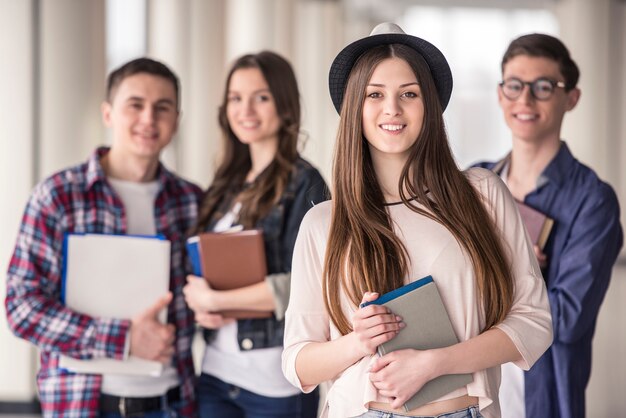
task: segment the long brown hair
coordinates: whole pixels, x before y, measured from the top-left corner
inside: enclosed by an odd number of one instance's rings
[[[213,181],[204,198],[194,233],[206,229],[224,198],[238,195],[237,199],[243,204],[238,221],[246,228],[251,228],[277,203],[287,185],[296,160],[298,156],[297,146],[300,127],[300,115],[299,92],[294,72],[288,61],[272,51],[263,51],[259,53],[244,55],[234,62],[227,76],[222,104],[219,109],[219,122],[222,132],[224,147],[222,160],[218,167]],[[227,120],[228,91],[232,76],[238,69],[258,68],[267,82],[275,103],[277,114],[281,121],[278,136],[278,148],[274,159],[269,165],[257,178],[252,186],[244,189],[245,178],[251,167],[251,159],[248,144],[241,143],[232,130]]]
[[[395,57],[405,60],[415,73],[421,89],[425,110],[422,129],[403,169],[398,185],[403,203],[414,211],[443,225],[450,231],[471,259],[477,279],[477,285],[487,329],[503,320],[512,305],[513,284],[509,265],[502,241],[480,195],[457,167],[449,147],[440,104],[432,78],[425,60],[409,46],[394,44],[374,48],[363,54],[354,65],[346,85],[333,163],[333,189],[332,218],[324,265],[323,288],[326,308],[334,324],[343,335],[351,331],[351,325],[341,307],[340,290],[344,290],[348,299],[357,306],[365,291],[388,292],[403,285],[408,268],[408,255],[404,246],[394,232],[382,191],[378,183],[362,127],[362,111],[366,87],[376,66],[385,59]],[[421,204],[424,208],[417,207],[413,202]]]

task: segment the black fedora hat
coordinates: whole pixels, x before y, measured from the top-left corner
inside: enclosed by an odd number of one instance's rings
[[[443,111],[445,109],[450,99],[453,84],[451,70],[443,54],[432,44],[420,38],[407,34],[397,25],[393,23],[381,23],[374,28],[369,36],[356,41],[345,47],[336,57],[331,66],[329,76],[329,86],[331,98],[338,113],[340,112],[346,84],[351,70],[358,58],[365,52],[377,46],[391,44],[404,44],[417,51],[425,60],[433,77]]]

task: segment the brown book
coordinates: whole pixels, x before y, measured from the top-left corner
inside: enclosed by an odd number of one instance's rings
[[[215,233],[209,232],[199,234],[187,240],[187,249],[196,275],[204,277],[212,288],[216,290],[231,290],[255,284],[264,281],[267,274],[265,251],[262,230],[245,230],[236,232]],[[272,311],[238,310],[221,311],[225,317],[242,318],[266,318],[272,315]]]
[[[554,221],[546,215],[539,211],[521,202],[516,200],[519,212],[533,244],[537,245],[542,251],[546,243],[553,225]]]

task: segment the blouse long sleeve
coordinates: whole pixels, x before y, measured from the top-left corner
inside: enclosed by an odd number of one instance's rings
[[[526,371],[532,366],[552,343],[552,321],[546,287],[531,244],[514,200],[507,187],[495,174],[483,169],[471,169],[468,175],[480,177],[475,183],[488,202],[487,204],[498,229],[502,232],[505,248],[508,253],[514,285],[514,298],[511,310],[504,320],[496,326],[508,335],[522,356],[521,360],[514,363]]]
[[[325,342],[331,340],[329,318],[324,305],[321,284],[326,241],[325,237],[329,224],[329,214],[330,202],[324,202],[317,205],[308,212],[302,221],[295,245],[292,267],[291,288],[289,304],[286,315],[284,349],[282,359],[283,372],[290,383],[307,393],[315,389],[314,385],[302,386],[296,371],[296,359],[301,349],[310,342]]]

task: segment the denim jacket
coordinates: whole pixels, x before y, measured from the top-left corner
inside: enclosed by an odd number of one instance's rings
[[[289,182],[278,203],[272,208],[268,214],[257,222],[255,227],[263,230],[268,276],[284,273],[280,279],[290,280],[292,257],[295,243],[300,224],[307,211],[314,205],[325,200],[329,197],[328,189],[321,175],[312,165],[302,158],[298,158]],[[277,319],[275,314],[271,318],[253,319],[238,319],[238,341],[240,349],[247,350],[283,346],[284,318]],[[220,203],[220,207],[226,210],[232,206],[232,201],[225,201]],[[214,336],[214,332],[205,329],[205,338],[208,342]],[[211,231],[218,219],[213,219],[208,228]]]

